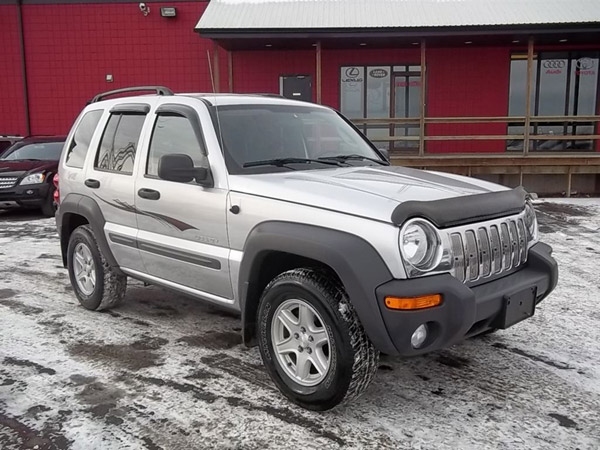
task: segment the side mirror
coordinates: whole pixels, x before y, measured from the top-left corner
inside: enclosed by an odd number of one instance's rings
[[[169,181],[187,183],[196,180],[197,183],[204,186],[212,186],[212,178],[209,169],[204,167],[195,167],[193,161],[189,155],[183,154],[168,154],[162,156],[159,161],[158,168],[158,174],[159,178]]]
[[[384,157],[386,161],[390,162],[389,150],[384,148],[378,148],[378,150]]]

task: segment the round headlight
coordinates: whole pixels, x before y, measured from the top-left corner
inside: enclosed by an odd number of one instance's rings
[[[400,235],[400,247],[404,260],[413,267],[421,271],[427,271],[432,269],[439,263],[440,249],[440,239],[438,234],[434,227],[424,220],[414,219],[405,224]]]
[[[532,203],[528,201],[526,204],[525,209],[524,221],[527,229],[528,236],[528,240],[533,241],[537,239],[538,228],[536,214]]]

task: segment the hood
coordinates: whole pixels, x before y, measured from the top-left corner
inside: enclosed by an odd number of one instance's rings
[[[429,201],[507,190],[508,188],[477,179],[446,173],[426,171],[396,166],[367,166],[317,170],[281,172],[268,174],[230,176],[230,190],[238,192],[272,198],[345,213],[391,223],[391,214],[398,205],[407,201]]]
[[[49,171],[56,172],[58,165],[58,161],[28,160],[0,160],[0,177],[7,176],[21,176],[27,173],[32,172],[30,173],[45,171]]]

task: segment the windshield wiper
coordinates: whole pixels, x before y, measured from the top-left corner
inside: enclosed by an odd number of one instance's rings
[[[269,165],[280,167],[282,167],[288,164],[307,163],[317,163],[331,165],[340,166],[339,162],[335,161],[330,161],[324,160],[320,158],[318,159],[302,158],[289,157],[287,158],[278,158],[266,160],[253,161],[244,163],[243,166],[245,168]]]
[[[389,162],[361,155],[355,154],[348,155],[343,155],[333,156],[319,157],[318,160],[330,160],[339,161],[343,162],[349,160],[366,160],[374,162],[379,164],[388,166]]]

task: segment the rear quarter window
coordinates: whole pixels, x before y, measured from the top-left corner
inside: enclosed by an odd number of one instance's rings
[[[87,112],[79,123],[74,133],[73,138],[69,145],[65,163],[69,167],[78,168],[82,168],[90,145],[91,140],[94,134],[102,115],[103,110],[96,110]]]

